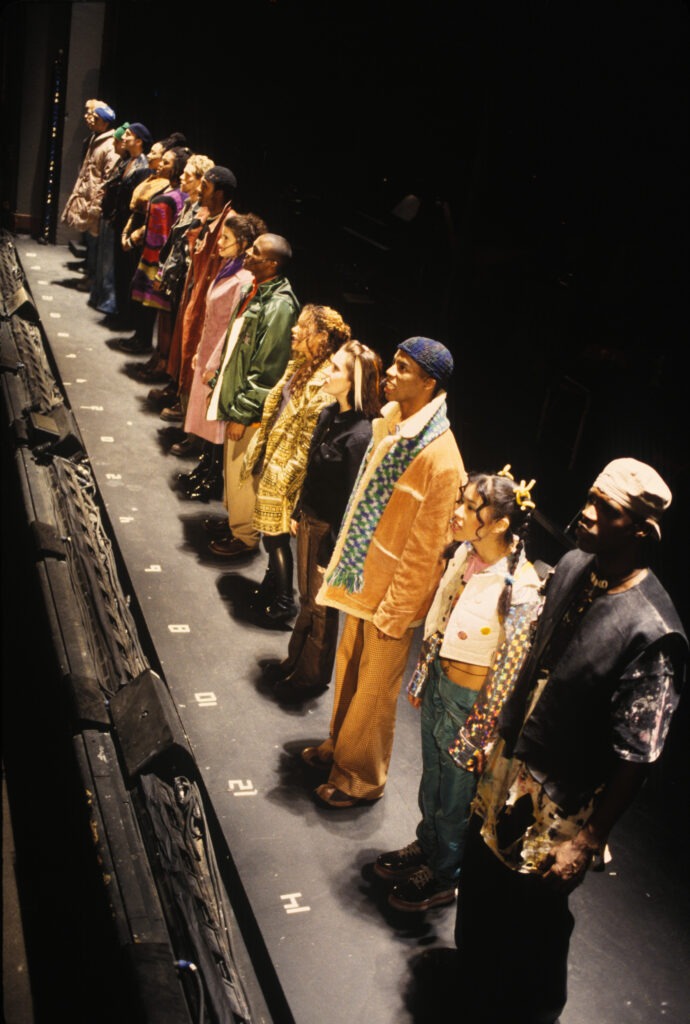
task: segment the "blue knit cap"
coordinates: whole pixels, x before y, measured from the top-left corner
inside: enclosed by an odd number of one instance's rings
[[[425,337],[413,337],[403,341],[397,348],[404,352],[417,362],[424,371],[438,382],[441,387],[445,390],[449,384],[454,366],[452,355],[446,347],[439,342]]]
[[[145,149],[150,149],[153,144],[153,138],[148,128],[143,123],[137,122],[133,122],[129,124],[129,129],[136,137],[141,139]]]

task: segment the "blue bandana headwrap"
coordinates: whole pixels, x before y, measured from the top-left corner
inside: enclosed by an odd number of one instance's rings
[[[105,104],[96,107],[94,113],[102,119],[110,123],[116,122],[116,115],[113,109],[109,105]]]

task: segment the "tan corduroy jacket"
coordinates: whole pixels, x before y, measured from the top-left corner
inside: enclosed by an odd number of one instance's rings
[[[372,622],[380,631],[399,639],[407,629],[423,622],[428,611],[444,568],[442,554],[450,539],[450,519],[457,502],[460,487],[466,482],[467,474],[454,436],[449,428],[423,448],[401,475],[375,529],[363,566],[363,588],[358,594],[325,581],[317,597],[318,602]],[[397,431],[405,437],[416,437],[446,400],[443,391],[411,418],[401,421],[398,403],[392,402],[384,407],[381,418],[374,421],[372,444],[365,468],[343,524],[325,577],[326,581],[337,565],[354,515],[368,483],[385,454],[395,442]]]

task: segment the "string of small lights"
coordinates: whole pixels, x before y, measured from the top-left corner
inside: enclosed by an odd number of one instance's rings
[[[64,50],[60,49],[53,62],[51,86],[51,96],[49,116],[49,138],[47,168],[42,225],[39,240],[45,244],[54,239],[56,220],[56,206],[58,195],[57,191],[59,179],[58,146],[61,120],[60,115],[63,102],[64,75],[65,69]]]

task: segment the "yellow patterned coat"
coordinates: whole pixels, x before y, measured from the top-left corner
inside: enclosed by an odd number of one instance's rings
[[[335,400],[322,389],[328,375],[325,363],[315,371],[297,397],[292,395],[280,414],[283,389],[300,364],[296,361],[290,360],[281,378],[266,398],[260,426],[248,448],[242,470],[242,480],[254,473],[260,473],[252,525],[261,533],[275,535],[289,532],[291,518],[304,481],[311,438],[321,409]]]

